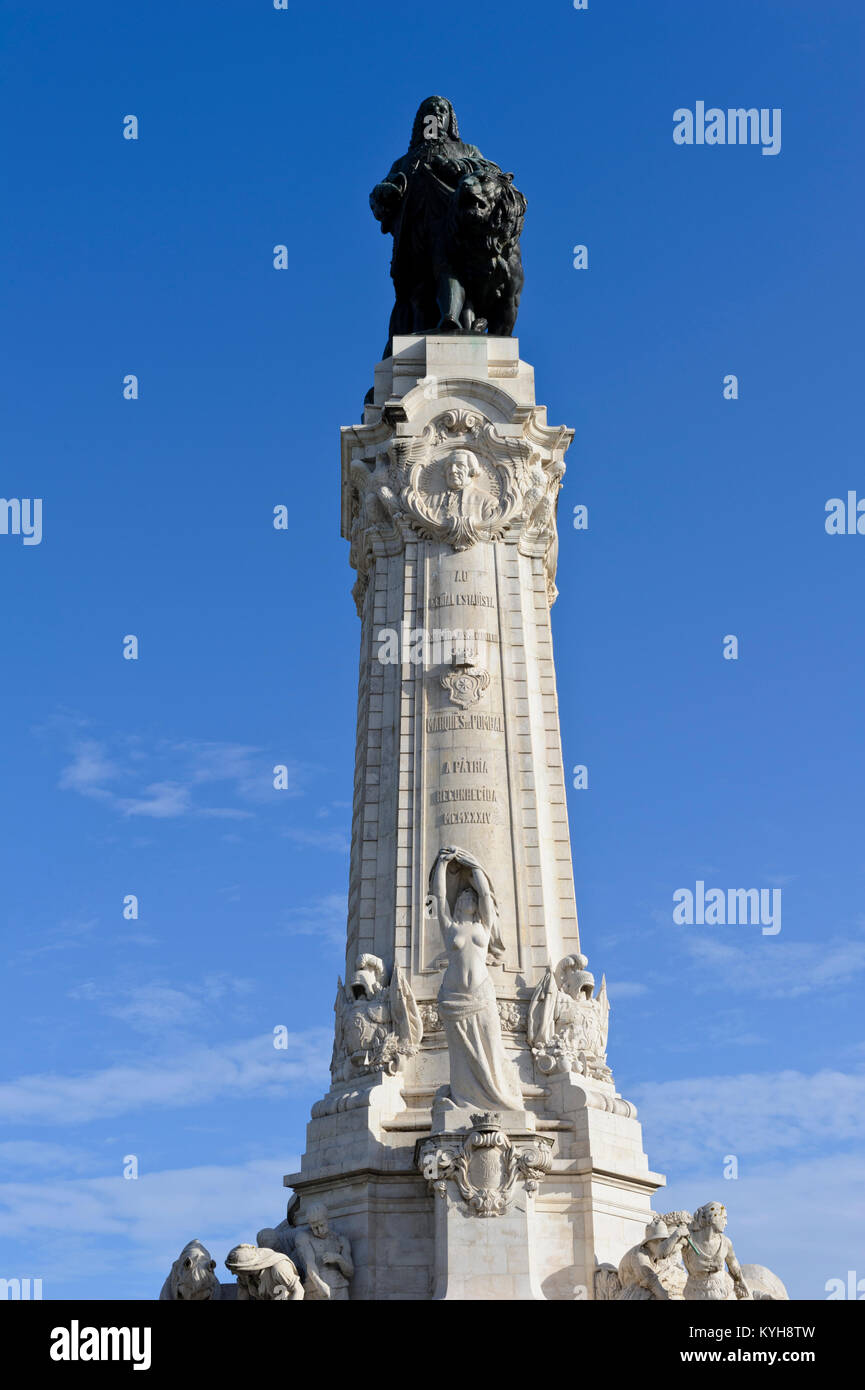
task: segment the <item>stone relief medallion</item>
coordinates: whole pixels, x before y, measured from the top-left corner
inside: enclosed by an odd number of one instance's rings
[[[370,569],[376,557],[400,551],[408,528],[426,539],[446,542],[459,552],[481,541],[495,541],[517,533],[520,552],[543,559],[549,603],[554,602],[557,553],[556,503],[564,471],[561,431],[551,440],[536,438],[537,424],[529,426],[530,434],[500,433],[498,427],[475,410],[448,409],[420,428],[417,433],[393,433],[403,425],[394,420],[366,427],[369,443],[358,443],[344,480],[344,533],[350,542],[350,562],[358,573],[354,594],[361,613]]]
[[[507,502],[507,479],[488,462],[467,448],[454,448],[433,456],[427,463],[417,465],[412,469],[409,484],[402,496],[412,522],[416,529],[432,538],[447,541],[457,550],[466,549],[478,541],[496,538],[502,534],[512,509]]]
[[[433,1193],[446,1198],[449,1183],[453,1183],[471,1214],[482,1217],[495,1217],[506,1214],[514,1199],[519,1181],[531,1195],[537,1190],[540,1178],[550,1171],[552,1163],[552,1140],[539,1136],[514,1141],[500,1126],[500,1115],[490,1112],[471,1115],[472,1129],[466,1133],[446,1137],[437,1136],[418,1145],[417,1162]]]
[[[480,703],[489,686],[491,678],[489,672],[483,668],[472,666],[461,666],[443,674],[440,679],[443,687],[448,690],[450,702],[464,710]]]
[[[500,539],[520,510],[531,450],[523,441],[498,436],[494,426],[473,412],[451,410],[426,426],[421,436],[410,439],[396,438],[391,445],[392,473],[401,503],[411,526],[426,538],[445,541],[460,551],[478,542]]]

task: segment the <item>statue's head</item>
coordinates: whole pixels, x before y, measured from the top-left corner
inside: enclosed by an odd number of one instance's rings
[[[668,1238],[671,1233],[665,1221],[660,1217],[655,1215],[650,1223],[646,1227],[643,1243],[649,1245],[654,1249],[656,1243],[660,1243]]]
[[[513,186],[513,174],[487,169],[482,173],[465,173],[460,179],[452,195],[448,212],[448,229],[452,246],[462,248],[464,253],[478,255],[484,249],[499,255],[503,247],[517,243],[521,234],[527,205],[524,195]]]
[[[449,137],[455,140],[459,139],[458,123],[454,109],[449,100],[440,96],[431,96],[423,101],[419,107],[413,125],[411,140],[412,147],[426,140]]]
[[[365,953],[358,958],[355,972],[349,983],[349,993],[354,1000],[371,999],[379,992],[382,987],[385,971],[384,965],[381,959],[374,955]]]
[[[279,1235],[274,1228],[264,1228],[256,1234],[256,1246],[261,1249],[276,1250],[278,1251],[282,1249]]]
[[[464,175],[460,181],[457,193],[463,219],[468,220],[473,218],[486,223],[492,219],[500,186],[499,177],[491,172],[487,174],[477,174],[473,173]]]
[[[212,1299],[219,1287],[219,1281],[215,1274],[216,1264],[205,1247],[196,1239],[186,1245],[172,1267],[170,1282],[173,1298],[178,1301],[198,1301]]]
[[[328,1234],[329,1226],[327,1208],[321,1203],[313,1203],[308,1208],[306,1214],[307,1222],[312,1233],[315,1237],[322,1238]]]
[[[480,471],[480,465],[475,455],[467,449],[455,449],[447,458],[445,466],[445,476],[449,488],[456,490],[461,490],[466,487],[472,477],[476,477]]]
[[[591,1000],[595,985],[594,975],[586,969],[588,958],[581,954],[577,954],[565,958],[560,964],[557,972],[561,989],[572,998],[576,1000],[580,999]]]
[[[235,1276],[255,1272],[261,1268],[261,1257],[257,1246],[246,1243],[242,1243],[229,1251],[225,1261],[226,1266]]]
[[[455,902],[452,916],[454,922],[467,923],[477,920],[478,910],[478,900],[476,891],[469,887],[461,890],[458,895]]]
[[[710,1202],[701,1207],[694,1213],[693,1224],[698,1229],[708,1227],[720,1233],[725,1229],[727,1222],[727,1214],[726,1207],[718,1202]]]

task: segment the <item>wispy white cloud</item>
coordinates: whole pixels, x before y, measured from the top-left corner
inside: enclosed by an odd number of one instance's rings
[[[648,986],[645,982],[621,980],[622,981],[608,981],[607,988],[609,999],[613,1002],[642,996],[648,992]]]
[[[271,1033],[216,1047],[190,1046],[128,1065],[118,1065],[78,1075],[34,1074],[0,1085],[0,1117],[8,1123],[71,1125],[154,1107],[171,1108],[201,1104],[216,1098],[245,1100],[257,1095],[278,1098],[293,1090],[326,1083],[332,1042],[330,1029],[315,1029],[303,1034],[288,1034],[286,1049],[275,1050]]]
[[[69,749],[69,760],[59,775],[59,788],[101,801],[125,818],[141,817],[157,820],[192,816],[225,819],[250,819],[255,813],[250,807],[276,804],[280,796],[301,796],[314,769],[311,765],[280,759],[288,774],[288,786],[277,794],[273,786],[274,758],[258,747],[227,742],[194,740],[159,740],[149,743],[132,735],[100,739],[82,733],[81,722],[60,720],[38,730],[44,735],[56,736],[59,729]],[[233,799],[230,804],[211,801],[214,790]]]
[[[61,771],[59,784],[61,788],[74,790],[86,795],[110,796],[106,784],[120,777],[121,769],[109,759],[103,745],[93,739],[79,739],[75,746],[71,762]]]
[[[25,1253],[22,1273],[43,1278],[43,1297],[74,1296],[155,1299],[172,1262],[189,1239],[200,1238],[216,1260],[222,1282],[233,1282],[223,1263],[230,1248],[241,1241],[254,1241],[258,1229],[277,1224],[285,1215],[287,1195],[282,1185],[282,1175],[299,1167],[297,1154],[289,1152],[228,1164],[205,1164],[189,1168],[148,1172],[144,1163],[137,1180],[125,1181],[121,1175],[11,1182],[0,1184],[0,1228],[6,1252],[15,1244]]]
[[[179,986],[158,981],[141,983],[131,986],[85,981],[69,990],[67,995],[75,1001],[95,1002],[103,1013],[122,1020],[143,1033],[154,1034],[193,1032],[209,1015],[216,1003],[223,1005],[229,998],[246,997],[255,989],[252,981],[221,973],[208,975],[200,982]]]
[[[347,893],[333,893],[321,897],[309,904],[285,912],[281,930],[290,935],[309,935],[321,937],[344,949],[346,937]]]
[[[175,782],[157,782],[145,786],[138,797],[113,797],[114,806],[126,816],[145,816],[157,819],[172,818],[189,814],[191,809],[191,800],[189,788]]]
[[[704,1077],[642,1085],[629,1091],[639,1106],[644,1145],[652,1168],[668,1174],[669,1186],[658,1191],[652,1204],[657,1211],[695,1208],[708,1200],[723,1200],[729,1211],[728,1231],[740,1262],[767,1264],[783,1279],[792,1298],[826,1298],[826,1280],[845,1277],[848,1268],[861,1268],[865,1237],[865,1203],[862,1198],[861,1142],[865,1136],[865,1070],[848,1073],[826,1070],[811,1074],[789,1071]],[[737,1177],[729,1180],[729,1155],[737,1158]]]
[[[742,944],[704,934],[710,931],[723,931],[723,928],[701,928],[702,935],[687,936],[684,947],[694,962],[710,969],[703,971],[702,989],[731,989],[756,993],[768,998],[793,998],[817,992],[829,986],[844,984],[865,969],[865,937],[859,931],[855,936],[809,941],[796,941],[779,937],[750,937]]]
[[[288,829],[283,832],[286,838],[301,846],[314,848],[346,854],[350,851],[350,841],[347,834],[340,832],[330,832],[302,829]]]
[[[27,944],[22,945],[17,952],[17,959],[27,960],[44,955],[64,951],[92,947],[94,933],[98,925],[97,918],[71,918],[62,920],[57,926],[48,929],[39,944],[29,944],[32,933],[28,933]]]
[[[0,1144],[0,1174],[44,1172],[56,1176],[66,1177],[81,1172],[92,1172],[97,1165],[93,1155],[82,1149],[56,1143],[33,1140],[10,1140]]]
[[[629,1089],[629,1096],[637,1103],[653,1162],[679,1168],[713,1157],[719,1168],[724,1154],[763,1159],[781,1152],[796,1151],[798,1155],[824,1148],[828,1134],[836,1146],[865,1139],[865,1071],[846,1072],[826,1070],[811,1074],[790,1070],[781,1072],[747,1073],[647,1083]]]

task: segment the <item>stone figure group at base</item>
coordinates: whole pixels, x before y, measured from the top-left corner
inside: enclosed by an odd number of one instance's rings
[[[350,1243],[347,1237],[332,1228],[324,1203],[312,1203],[305,1209],[306,1225],[296,1229],[292,1221],[296,1203],[289,1206],[289,1217],[277,1227],[260,1230],[254,1244],[238,1244],[229,1253],[224,1264],[236,1279],[236,1285],[221,1285],[215,1272],[216,1264],[208,1250],[197,1239],[189,1242],[173,1265],[160,1294],[161,1300],[184,1301],[229,1300],[242,1301],[347,1301],[354,1272]]]
[[[298,1270],[291,1259],[279,1251],[248,1244],[241,1244],[231,1250],[226,1258],[226,1266],[237,1278],[236,1301],[301,1301],[304,1297],[304,1290]]]
[[[646,1228],[643,1241],[626,1252],[616,1269],[608,1264],[595,1270],[595,1299],[620,1301],[719,1301],[760,1299],[785,1300],[788,1296],[782,1283],[770,1270],[758,1265],[739,1266],[731,1240],[724,1234],[728,1217],[725,1206],[718,1202],[709,1202],[692,1214],[685,1212],[672,1212],[662,1217],[654,1215]]]

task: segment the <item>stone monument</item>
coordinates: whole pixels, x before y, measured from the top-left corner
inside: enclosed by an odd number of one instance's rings
[[[338,980],[330,1090],[313,1107],[301,1169],[284,1180],[294,1193],[284,1221],[229,1257],[246,1298],[476,1300],[719,1297],[748,1294],[714,1204],[691,1215],[656,1216],[651,1200],[665,1179],[649,1169],[634,1106],[618,1094],[606,1057],[610,1007],[604,979],[597,990],[578,932],[550,619],[556,595],[557,501],[573,431],[548,422],[513,332],[523,279],[519,243],[526,203],[511,177],[460,138],[452,104],[433,96],[417,112],[408,149],[371,193],[372,212],[394,239],[391,332],[359,422],[342,429],[342,531],[356,576],[353,593],[361,623],[345,980]],[[194,1241],[180,1260],[202,1268],[193,1298],[219,1289],[206,1249]],[[761,1289],[784,1287],[764,1270]],[[164,1297],[185,1284],[175,1271]]]
[[[557,558],[556,505],[572,430],[548,423],[513,332],[522,281],[519,240],[526,204],[510,176],[460,139],[452,104],[436,96],[420,105],[408,149],[370,196],[373,212],[394,239],[391,335],[360,422],[342,430],[342,527],[356,574],[354,597],[362,624],[345,980],[338,985],[332,1088],[314,1107],[300,1173],[287,1177],[303,1211],[324,1198],[335,1225],[352,1240],[354,1299],[547,1298],[591,1297],[595,1264],[618,1259],[644,1235],[661,1177],[649,1171],[634,1107],[618,1095],[605,1057],[609,1006],[604,983],[597,994],[578,936],[550,624]]]

